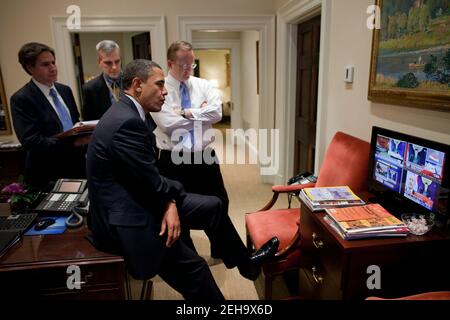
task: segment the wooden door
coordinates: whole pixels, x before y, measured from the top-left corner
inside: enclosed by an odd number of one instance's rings
[[[152,60],[151,47],[150,33],[149,32],[145,32],[140,34],[139,34],[132,37],[133,59],[145,59]]]
[[[73,33],[72,35],[72,39],[74,58],[76,74],[78,84],[79,88],[79,92],[81,92],[81,86],[85,83],[83,67],[83,64],[81,52],[81,47],[80,34],[78,33]]]
[[[314,172],[316,135],[317,109],[319,58],[320,48],[320,29],[321,17],[319,16],[299,25],[298,30],[297,59],[297,76],[296,109],[294,171],[295,174],[306,171]]]

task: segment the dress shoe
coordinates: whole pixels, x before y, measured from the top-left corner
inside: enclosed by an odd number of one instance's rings
[[[279,245],[280,241],[277,237],[273,237],[268,241],[264,244],[255,252],[249,258],[251,263],[261,265],[263,261],[264,261],[274,256],[278,250]]]

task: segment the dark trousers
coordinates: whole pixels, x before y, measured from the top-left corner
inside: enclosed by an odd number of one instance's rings
[[[186,154],[181,152],[180,156],[187,156],[190,160],[190,164],[183,163],[179,164],[174,164],[172,160],[172,151],[161,150],[159,159],[157,165],[161,175],[174,180],[181,182],[187,192],[205,195],[210,195],[218,197],[222,202],[226,214],[228,214],[229,199],[224,184],[218,161],[214,150],[208,148],[204,151],[192,152]],[[216,247],[211,240],[211,252],[213,257],[222,257],[219,247]],[[215,161],[211,164],[203,162],[205,153],[211,156]],[[185,242],[193,248],[193,244],[187,231],[185,234]],[[212,235],[205,229],[205,232],[210,240]],[[202,159],[202,163],[196,164],[195,162],[196,159]]]
[[[221,251],[223,261],[228,268],[232,268],[248,261],[248,253],[245,246],[233,225],[229,217],[224,210],[223,203],[216,196],[207,196],[188,193],[186,197],[181,204],[177,203],[181,224],[190,229],[204,230],[211,235],[211,243]],[[172,287],[183,295],[186,300],[201,301],[214,301],[223,299],[222,294],[218,288],[206,262],[180,238],[170,249],[166,250],[161,263],[159,275]]]

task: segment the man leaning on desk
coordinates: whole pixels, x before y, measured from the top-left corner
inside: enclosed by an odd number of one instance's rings
[[[54,136],[70,129],[79,121],[79,113],[70,87],[56,82],[57,78],[57,70],[54,50],[46,45],[34,42],[23,45],[18,54],[19,61],[25,71],[31,76],[31,80],[11,97],[11,104],[12,118],[16,134],[26,153],[26,160],[24,177],[26,182],[34,187],[39,188],[45,187],[48,183],[60,178],[85,178],[85,149],[83,145],[88,142],[89,136],[74,138],[59,139]]]

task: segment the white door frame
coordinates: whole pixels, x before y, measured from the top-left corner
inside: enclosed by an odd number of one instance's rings
[[[81,28],[76,30],[69,30],[66,25],[67,17],[51,17],[52,31],[54,46],[58,67],[58,77],[59,81],[66,84],[72,88],[77,88],[76,75],[74,66],[75,64],[70,34],[72,32],[119,32],[146,31],[150,32],[152,44],[152,58],[157,62],[166,70],[166,52],[167,46],[166,37],[165,16],[138,16],[128,17],[110,16],[106,17],[96,16],[91,17],[81,16]],[[80,107],[80,98],[78,90],[73,90],[75,97],[78,101]]]
[[[231,99],[233,106],[231,112],[231,128],[235,129],[242,128],[241,96],[240,89],[240,68],[241,64],[240,59],[240,40],[216,39],[218,40],[193,40],[192,44],[195,49],[229,49],[231,52]]]
[[[259,31],[259,49],[260,75],[259,79],[260,97],[259,102],[260,106],[259,119],[259,128],[270,129],[275,128],[275,48],[276,44],[275,31],[275,15],[230,16],[177,16],[179,39],[192,42],[192,35],[193,31],[206,30],[219,30],[234,31],[238,32],[243,31]],[[274,183],[274,176],[261,176],[262,182],[269,183]]]
[[[260,128],[274,128],[275,120],[274,122],[275,82],[275,16],[269,15],[257,15],[253,16],[177,16],[179,31],[179,35],[180,39],[192,42],[192,32],[200,30],[211,30],[242,31],[255,30],[259,32],[260,58],[260,118],[259,120]]]
[[[326,143],[325,138],[327,97],[322,93],[327,92],[326,75],[328,71],[330,40],[330,32],[331,0],[295,0],[288,3],[277,12],[277,70],[276,81],[277,85],[276,96],[276,127],[280,129],[280,152],[284,157],[281,163],[279,172],[274,183],[280,184],[285,183],[288,177],[293,176],[294,164],[295,124],[296,98],[297,32],[298,24],[306,21],[320,14],[321,18],[321,31],[318,85],[317,118],[315,165],[315,172],[318,173],[324,152]]]

